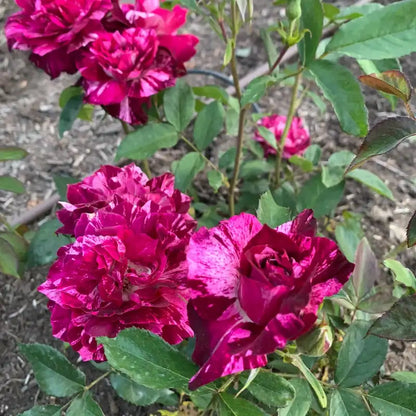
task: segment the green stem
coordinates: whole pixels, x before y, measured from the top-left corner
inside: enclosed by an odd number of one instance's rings
[[[244,137],[244,133],[245,119],[247,111],[247,107],[241,108],[240,104],[239,125],[237,139],[237,147],[234,165],[233,177],[232,178],[229,190],[229,208],[231,217],[235,214],[235,192],[238,180],[239,173],[242,156]],[[236,41],[238,33],[237,20],[238,22],[238,12],[235,0],[233,0],[231,7],[232,7],[232,26],[233,44],[230,65],[232,75],[237,98],[241,104],[241,99],[242,95],[241,90],[237,68],[236,49]]]
[[[280,177],[282,161],[283,151],[286,139],[294,116],[297,106],[297,94],[300,82],[302,71],[300,71],[296,74],[295,81],[294,86],[293,86],[290,105],[287,117],[285,126],[278,145],[276,157],[275,172],[275,183],[277,189],[280,183]]]
[[[113,371],[114,370],[110,370],[103,374],[88,385],[85,387],[84,388],[85,391],[87,391],[89,390],[112,373]]]
[[[230,185],[228,181],[228,179],[219,168],[200,151],[192,142],[188,140],[185,136],[181,135],[180,138],[194,151],[200,154],[201,156],[210,167],[214,170],[221,174],[222,181],[225,187],[229,189]]]
[[[129,128],[127,123],[122,120],[120,120],[123,130],[124,134],[127,135],[130,133]]]
[[[235,213],[235,192],[239,174],[242,155],[243,146],[244,138],[244,130],[245,120],[247,109],[248,108],[244,108],[240,110],[239,120],[239,124],[237,140],[237,147],[235,160],[234,165],[234,169],[229,191],[229,202],[230,216],[233,216]]]
[[[384,256],[384,260],[394,258],[401,252],[407,249],[407,241],[402,241],[400,244],[395,247]]]

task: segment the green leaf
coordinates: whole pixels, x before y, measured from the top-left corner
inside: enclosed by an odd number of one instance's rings
[[[382,8],[383,5],[376,3],[369,3],[365,4],[358,4],[350,6],[344,7],[340,10],[340,13],[336,16],[336,20],[345,20],[356,19],[359,17],[364,16],[377,10]]]
[[[147,406],[156,402],[160,399],[164,400],[167,399],[173,399],[172,404],[175,405],[178,401],[173,391],[167,389],[157,390],[148,388],[139,384],[138,384],[125,375],[112,373],[110,376],[110,381],[112,386],[120,397],[129,402],[138,406]]]
[[[0,272],[14,277],[19,278],[18,267],[18,259],[17,254],[13,248],[9,243],[9,242],[3,239],[0,239]]]
[[[395,281],[399,282],[403,284],[408,287],[412,288],[416,290],[416,280],[415,276],[411,270],[403,266],[399,261],[392,259],[386,259],[383,263],[386,267],[392,271],[395,277]]]
[[[315,166],[317,166],[320,160],[322,152],[322,150],[320,146],[316,144],[313,144],[308,147],[304,153],[303,157],[311,162]]]
[[[416,212],[415,212],[412,217],[407,227],[407,245],[409,248],[414,246],[415,244],[416,246]]]
[[[104,416],[104,414],[97,402],[92,399],[90,392],[85,392],[82,396],[78,396],[73,400],[66,413],[66,416]]]
[[[220,410],[219,414],[222,416],[265,416],[262,410],[261,410],[256,406],[252,403],[248,401],[241,398],[234,398],[231,394],[223,392],[219,394],[219,400]]]
[[[326,215],[330,215],[331,213],[336,207],[342,198],[344,190],[344,182],[342,182],[333,187],[327,188],[322,182],[320,173],[317,174],[304,183],[299,193],[297,203],[297,209],[299,213],[301,210],[309,208],[314,210],[314,215],[318,218]]]
[[[323,387],[303,361],[301,356],[294,356],[292,359],[292,364],[298,368],[301,372],[309,384],[315,394],[315,395],[318,400],[320,406],[325,409],[327,406],[327,397]]]
[[[329,3],[322,3],[323,10],[324,14],[324,16],[330,20],[333,20],[335,16],[336,16],[340,13],[340,9],[337,7]]]
[[[130,328],[122,331],[114,338],[100,337],[96,340],[104,345],[105,353],[110,365],[128,376],[137,383],[153,389],[173,388],[187,391],[187,387],[189,380],[197,371],[197,367],[182,354],[173,347],[165,342],[162,338],[145,330],[134,328]]]
[[[272,171],[274,167],[273,164],[269,163],[265,160],[250,160],[242,163],[240,170],[240,177],[246,179],[253,179],[268,173]]]
[[[307,90],[306,93],[306,95],[310,97],[315,105],[319,110],[321,114],[321,115],[325,114],[327,107],[327,106],[324,100],[319,95],[312,91]]]
[[[188,125],[192,119],[195,107],[195,100],[192,89],[187,83],[182,80],[178,80],[175,86],[166,90],[163,97],[164,109],[166,118],[176,129],[179,132],[183,131]]]
[[[367,336],[367,332],[372,322],[355,320],[348,329],[339,352],[335,373],[335,382],[342,387],[350,387],[357,386],[370,379],[378,372],[385,359],[388,348],[388,341],[372,336]]]
[[[396,381],[396,382],[385,383],[377,386],[368,393],[367,398],[370,403],[377,412],[378,416],[416,416],[416,384],[408,384]]]
[[[61,201],[67,201],[66,194],[67,196],[67,185],[79,182],[79,180],[78,179],[71,176],[55,175],[54,174],[53,178],[56,188],[61,199]]]
[[[303,172],[309,172],[313,171],[314,167],[313,163],[309,160],[305,158],[298,155],[292,155],[288,160],[290,164],[297,166],[301,168]]]
[[[301,3],[302,13],[301,18],[302,28],[308,30],[303,39],[298,45],[299,49],[299,54],[302,60],[303,65],[306,66],[315,59],[316,51],[322,35],[324,11],[320,0],[302,0]]]
[[[353,390],[340,388],[332,391],[330,402],[330,411],[329,416],[371,416],[361,395],[357,392]]]
[[[296,392],[294,401],[287,407],[283,408],[279,410],[279,416],[307,416],[308,412],[311,405],[312,397],[310,389],[308,384],[306,380],[299,378],[295,378],[288,381],[294,387]]]
[[[23,149],[18,147],[8,146],[0,146],[0,161],[13,160],[19,160],[24,158],[28,155],[27,151]]]
[[[223,59],[223,66],[226,67],[230,62],[232,58],[233,49],[234,41],[232,38],[228,38],[226,42],[226,46]]]
[[[272,148],[276,150],[277,148],[277,144],[276,137],[273,132],[269,129],[263,126],[258,125],[257,128],[259,133],[263,138]]]
[[[219,159],[219,167],[220,169],[224,169],[229,168],[234,166],[234,164],[236,153],[236,149],[237,148],[233,147],[222,153]]]
[[[158,149],[173,147],[178,141],[178,135],[175,129],[172,125],[165,123],[149,123],[144,126],[139,127],[138,129],[128,134],[123,140],[117,150],[116,161],[117,161],[124,157],[135,160],[141,160],[152,156]]]
[[[22,353],[31,364],[37,381],[41,390],[47,394],[59,397],[66,397],[82,391],[85,385],[85,374],[69,362],[69,360],[61,353],[48,345],[38,344],[19,344],[19,352]]]
[[[6,175],[2,176],[0,176],[0,190],[8,191],[11,192],[19,194],[25,192],[25,188],[23,183],[17,179],[13,177]]]
[[[214,192],[217,192],[220,187],[221,187],[222,183],[222,177],[221,173],[215,170],[211,170],[207,172],[207,175],[208,181],[211,187],[213,188]]]
[[[376,73],[367,75],[363,75],[359,77],[360,81],[364,84],[377,90],[385,92],[385,93],[394,95],[406,102],[410,100],[412,92],[412,87],[409,80],[402,72],[395,70],[391,70],[380,73]]]
[[[369,333],[376,336],[389,339],[407,341],[416,341],[416,296],[404,296],[397,301],[392,307],[392,308],[375,321],[369,330]]]
[[[391,200],[394,200],[394,197],[391,191],[385,183],[378,176],[371,172],[367,170],[363,169],[356,169],[351,171],[346,174],[346,178],[350,178],[355,180],[365,185],[377,193]]]
[[[367,74],[371,74],[376,73],[378,74],[382,72],[392,70],[396,70],[401,71],[401,66],[399,60],[395,58],[390,59],[374,60],[362,59],[358,59],[357,62],[363,71]]]
[[[83,106],[83,94],[79,95],[71,96],[64,106],[60,115],[58,129],[59,136],[62,137],[65,131],[67,131],[71,129],[74,122],[77,118]]]
[[[331,187],[336,185],[341,182],[344,178],[344,173],[345,169],[354,158],[354,154],[349,151],[344,150],[337,152],[333,153],[328,160],[328,163],[322,167],[322,180],[323,184],[327,187]]]
[[[71,243],[72,240],[67,236],[55,233],[58,228],[63,225],[56,219],[54,219],[46,222],[39,227],[30,243],[28,251],[28,259],[27,261],[28,267],[34,267],[48,264],[55,260],[57,256],[57,250],[64,245]]]
[[[257,211],[257,216],[260,222],[267,225],[272,228],[275,228],[291,219],[290,214],[289,208],[280,206],[277,204],[270,190],[261,195]]]
[[[364,233],[361,227],[361,217],[360,215],[348,212],[343,212],[343,222],[337,224],[335,231],[335,236],[338,244],[341,250],[350,262],[354,262],[354,258],[360,241],[363,237]]]
[[[331,103],[344,131],[355,136],[365,136],[368,130],[367,111],[364,103],[364,99],[358,82],[349,70],[337,63],[326,60],[319,60],[310,63],[308,67],[314,77],[315,81],[322,91],[324,95]]]
[[[17,256],[18,260],[23,261],[27,258],[27,252],[29,244],[21,235],[14,232],[0,232],[0,240],[5,240],[13,249]]]
[[[355,158],[351,163],[347,170],[347,172],[358,167],[372,157],[386,153],[394,148],[404,140],[411,137],[415,137],[416,133],[416,121],[408,117],[393,117],[376,124],[365,138]]]
[[[18,415],[19,416],[61,416],[62,412],[60,406],[48,405],[44,405],[40,406],[36,406]]]
[[[203,169],[205,165],[205,161],[201,154],[196,152],[190,152],[185,155],[181,160],[176,163],[173,172],[175,176],[175,187],[183,192],[187,191],[186,190],[192,182],[197,173]]]
[[[275,81],[274,77],[266,75],[254,79],[248,84],[243,93],[241,100],[241,107],[245,107],[246,105],[258,102],[262,98],[266,92],[268,86],[272,85]]]
[[[260,35],[264,45],[267,56],[269,67],[270,69],[276,61],[278,57],[278,53],[275,45],[271,37],[271,35],[270,31],[266,28],[261,28],[260,31]]]
[[[416,21],[414,17],[416,14],[416,3],[412,0],[408,1],[403,1],[389,5],[360,18],[349,22],[341,26],[327,46],[326,51],[328,53],[336,52],[345,54],[354,58],[371,59],[382,59],[399,57],[410,53],[414,51],[414,39],[416,36]]]
[[[268,406],[274,408],[279,408],[288,406],[295,398],[295,389],[287,380],[275,373],[263,371],[260,371],[259,373],[253,381],[248,387],[248,391],[258,400]]]
[[[416,374],[415,372],[405,371],[399,371],[391,374],[390,377],[396,380],[397,381],[408,383],[416,383]]]
[[[194,130],[194,141],[199,150],[203,150],[210,145],[216,136],[220,133],[223,128],[225,116],[225,112],[223,106],[218,101],[214,101],[207,105],[206,105],[198,115],[195,121]]]
[[[226,91],[226,90],[218,86],[214,85],[203,85],[205,86],[196,87],[192,87],[192,89],[195,95],[200,96],[219,101],[223,104],[227,104],[231,97],[229,95]]]

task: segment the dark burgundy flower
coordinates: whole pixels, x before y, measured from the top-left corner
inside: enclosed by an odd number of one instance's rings
[[[224,221],[210,230],[202,228],[192,236],[187,255],[189,267],[189,285],[200,292],[188,305],[189,320],[196,336],[196,347],[192,359],[202,367],[191,380],[190,388],[195,389],[220,377],[245,370],[263,366],[267,363],[267,355],[278,348],[283,348],[289,340],[294,340],[311,329],[316,321],[318,309],[324,298],[337,293],[348,279],[354,266],[347,261],[334,242],[326,238],[316,236],[316,223],[311,210],[305,210],[296,219],[273,229],[260,223],[252,214],[241,214]]]

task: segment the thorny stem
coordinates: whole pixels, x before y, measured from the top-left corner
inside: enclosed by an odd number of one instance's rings
[[[285,55],[289,48],[286,44],[282,49],[279,55],[276,60],[272,66],[269,71],[269,74],[272,74],[277,67],[280,63],[284,55]]]
[[[219,168],[199,150],[196,146],[183,135],[181,135],[180,138],[194,151],[200,154],[205,161],[210,167],[216,171],[221,174],[222,181],[225,187],[229,189],[230,185],[227,178]]]
[[[282,160],[283,151],[286,139],[297,107],[297,94],[300,82],[302,71],[299,71],[296,75],[294,85],[292,91],[291,101],[287,117],[285,126],[278,145],[276,157],[275,172],[275,185],[277,189],[280,182],[280,176]]]
[[[142,162],[143,166],[143,170],[150,180],[151,177],[152,179],[152,174],[150,168],[149,163],[147,159],[143,159]],[[122,120],[120,120],[125,135],[128,135],[130,132],[128,124]]]

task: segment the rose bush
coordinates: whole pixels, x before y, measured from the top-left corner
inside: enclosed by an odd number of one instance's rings
[[[68,199],[77,204],[65,203],[59,216],[65,224],[60,231],[74,234],[76,238],[74,243],[61,248],[58,253],[58,258],[51,268],[46,282],[38,290],[50,299],[48,306],[51,312],[51,320],[54,336],[68,342],[81,356],[83,360],[96,360],[101,361],[105,359],[102,346],[96,344],[96,336],[115,337],[121,329],[134,326],[147,329],[161,336],[169,343],[177,343],[194,334],[189,326],[186,313],[186,301],[190,294],[185,285],[187,272],[185,250],[196,222],[187,214],[190,198],[173,189],[173,176],[168,174],[149,180],[134,164],[123,168],[105,166],[82,182],[69,186]]]
[[[267,354],[284,347],[289,340],[294,340],[311,329],[316,321],[318,309],[324,298],[337,293],[348,279],[353,269],[353,264],[349,263],[333,241],[322,237],[316,237],[316,223],[311,210],[305,210],[293,220],[274,229],[260,223],[255,216],[243,213],[221,222],[219,226],[210,229],[202,228],[192,236],[187,255],[189,266],[189,284],[201,293],[190,301],[188,309],[190,322],[196,337],[196,346],[192,359],[202,367],[190,381],[190,388],[195,389],[220,377],[266,365]]]
[[[310,137],[308,132],[303,125],[302,119],[294,116],[291,124],[284,144],[282,156],[284,159],[288,159],[294,155],[302,155],[303,153],[310,144]],[[274,114],[276,115],[267,116],[258,121],[258,125],[267,128],[274,134],[277,144],[280,141],[286,124],[286,116],[282,116]],[[265,158],[271,155],[276,155],[276,150],[263,138],[258,129],[254,133],[254,139],[260,143],[263,148]]]

